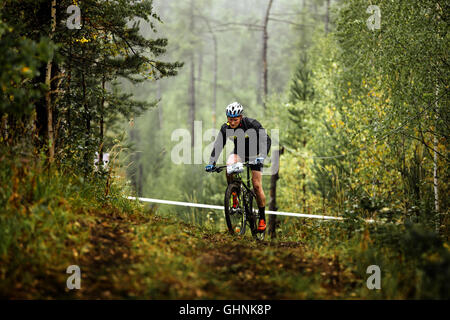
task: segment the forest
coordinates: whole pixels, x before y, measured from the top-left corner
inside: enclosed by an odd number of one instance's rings
[[[449,185],[450,85],[450,3],[440,0],[177,0],[0,0],[0,275],[0,299],[288,299],[292,300],[315,299],[450,299]],[[205,172],[218,130],[227,122],[226,107],[237,100],[243,107],[245,116],[259,121],[273,141],[262,175],[268,224],[264,239],[228,233],[223,207],[227,186],[226,175]],[[220,207],[215,209],[140,201],[139,197]],[[234,144],[228,141],[217,163],[224,165]]]

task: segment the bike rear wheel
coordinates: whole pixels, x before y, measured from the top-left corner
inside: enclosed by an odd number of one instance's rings
[[[257,231],[259,219],[259,215],[256,211],[257,206],[256,199],[252,194],[249,194],[249,203],[248,207],[249,213],[248,211],[249,221],[250,227],[252,235],[256,240],[260,240],[261,241],[265,239],[265,234],[267,229],[263,232]]]
[[[237,182],[232,182],[234,183],[229,184],[225,193],[224,204],[226,221],[229,232],[233,235],[244,235],[246,226],[246,216],[244,213],[244,205],[243,196],[241,188],[241,184]]]

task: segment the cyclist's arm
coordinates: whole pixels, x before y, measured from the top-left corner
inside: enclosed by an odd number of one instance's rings
[[[224,126],[222,126],[217,137],[216,138],[212,152],[210,157],[209,164],[211,164],[215,165],[226,143],[225,134],[225,130]]]

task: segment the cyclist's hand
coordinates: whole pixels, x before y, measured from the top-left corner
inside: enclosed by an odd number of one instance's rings
[[[214,165],[210,164],[205,167],[205,171],[210,172],[212,172],[214,168]]]
[[[264,157],[257,157],[255,160],[255,164],[263,164],[264,160]]]

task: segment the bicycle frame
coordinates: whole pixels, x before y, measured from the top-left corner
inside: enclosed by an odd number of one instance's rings
[[[242,180],[241,173],[234,173],[234,179],[232,180],[236,181],[241,182],[247,191],[248,192],[250,192],[256,199],[256,195],[254,192],[249,186],[251,185],[250,182],[250,164],[248,161],[242,164],[245,166],[246,166],[247,172],[247,184]],[[228,166],[226,165],[224,166],[216,167],[216,169],[214,171],[219,173],[220,172],[225,168]]]
[[[254,192],[249,186],[251,185],[250,182],[250,167],[247,161],[246,165],[247,173],[247,185],[242,179],[242,177],[240,180],[241,182],[248,192],[250,192],[256,199],[256,194]]]

